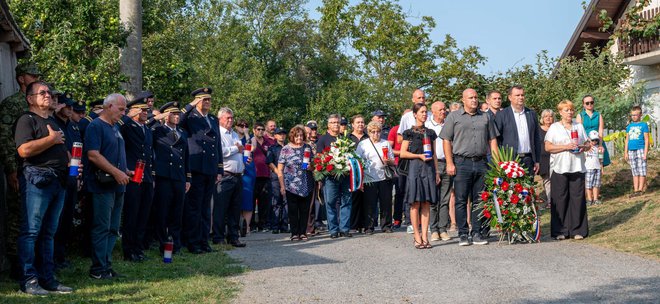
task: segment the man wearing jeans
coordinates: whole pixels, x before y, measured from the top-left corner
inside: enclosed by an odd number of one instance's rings
[[[324,198],[326,203],[326,207],[328,226],[331,238],[336,238],[340,236],[351,237],[350,228],[351,200],[351,195],[349,191],[349,179],[346,175],[338,178],[329,177],[325,179],[323,183]],[[328,127],[327,133],[320,137],[317,143],[317,153],[322,153],[326,148],[330,148],[332,143],[334,143],[339,135],[339,130],[340,116],[337,114],[330,114],[327,121]]]
[[[66,293],[72,292],[72,288],[64,286],[55,279],[53,255],[54,239],[64,202],[68,158],[63,133],[57,124],[49,114],[53,101],[50,89],[46,83],[38,81],[27,86],[26,94],[29,110],[19,117],[15,125],[15,141],[18,154],[23,160],[23,172],[25,179],[24,196],[18,246],[19,263],[22,273],[20,288],[23,292],[34,295],[45,295],[49,292]]]
[[[487,170],[486,155],[489,147],[493,154],[498,154],[496,139],[498,135],[493,119],[487,114],[478,110],[478,104],[477,92],[473,89],[467,89],[462,93],[463,108],[450,113],[446,119],[440,135],[443,141],[443,146],[446,159],[446,168],[447,174],[454,176],[454,189],[456,197],[456,220],[459,231],[459,246],[465,246],[473,244],[484,245],[489,242],[481,234],[485,232],[479,219],[481,210],[478,206],[480,195],[484,188],[484,177]],[[472,230],[470,234],[467,220],[467,203],[471,197],[471,222]]]
[[[92,265],[90,269],[89,276],[94,279],[109,279],[119,275],[112,269],[111,261],[112,253],[116,240],[119,235],[119,228],[124,200],[125,186],[130,182],[126,167],[125,144],[117,123],[123,117],[126,107],[126,98],[120,94],[110,94],[104,100],[102,113],[89,124],[85,133],[84,147],[88,160],[88,168],[85,169],[90,172],[86,176],[87,189],[92,195],[93,214],[91,235],[92,247]]]

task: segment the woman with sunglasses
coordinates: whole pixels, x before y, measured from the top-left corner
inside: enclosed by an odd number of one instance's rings
[[[604,127],[604,121],[602,115],[597,111],[595,111],[595,98],[591,95],[585,95],[582,99],[583,109],[576,118],[577,123],[582,123],[586,133],[589,134],[593,131],[597,131],[599,135],[599,139],[593,142],[598,142],[598,153],[602,153],[603,157],[602,164],[603,167],[610,164],[610,158],[607,149],[602,140]],[[586,193],[590,200],[600,202],[599,191],[599,187],[595,187]],[[602,175],[602,170],[600,170],[600,171]]]

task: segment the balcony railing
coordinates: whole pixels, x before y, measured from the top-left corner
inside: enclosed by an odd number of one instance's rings
[[[623,54],[625,58],[627,58],[655,51],[660,50],[660,33],[657,35],[652,37],[646,38],[634,38],[632,37],[627,41],[618,40],[618,44],[619,52]],[[641,12],[641,18],[649,20],[660,14],[660,6],[652,9]],[[623,20],[619,19],[619,27]]]

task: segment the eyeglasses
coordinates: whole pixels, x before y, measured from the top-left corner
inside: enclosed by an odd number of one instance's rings
[[[52,92],[48,90],[42,90],[34,94],[30,94],[30,96],[39,95],[43,97],[47,95],[48,95],[52,96]]]
[[[266,129],[262,128],[257,128],[254,130],[259,131],[263,131]]]
[[[592,101],[588,101],[590,102],[585,102],[585,105],[592,105],[595,103]]]
[[[379,130],[372,130],[374,131],[370,131],[367,133],[374,134],[378,134],[382,132]]]

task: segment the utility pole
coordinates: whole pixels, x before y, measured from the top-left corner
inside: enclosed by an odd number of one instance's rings
[[[120,59],[120,72],[128,78],[126,82],[122,83],[122,87],[126,92],[127,99],[130,101],[134,96],[142,91],[142,0],[119,0],[120,16],[120,20],[130,32],[125,47],[121,50]]]

